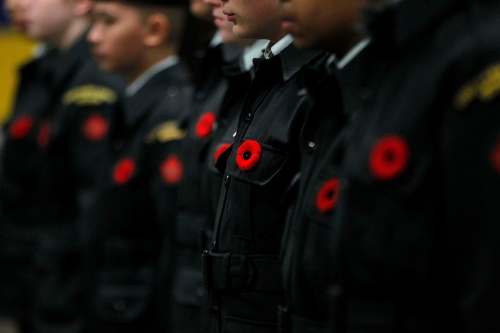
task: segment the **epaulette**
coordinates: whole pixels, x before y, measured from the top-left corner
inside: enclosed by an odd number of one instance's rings
[[[147,137],[146,141],[150,143],[153,142],[157,142],[164,143],[172,141],[179,140],[183,139],[186,135],[185,131],[179,128],[179,124],[174,121],[168,121],[159,125],[153,129]]]
[[[496,64],[491,66],[480,74],[477,78],[466,84],[461,88],[459,90],[454,99],[454,105],[457,110],[462,111],[468,108],[471,103],[477,100],[483,103],[491,101],[500,94],[500,64]]]
[[[111,89],[107,87],[95,85],[83,85],[74,88],[70,90],[64,95],[63,100],[63,105],[90,106],[95,106],[103,104],[111,104],[117,101],[117,96],[115,92]]]

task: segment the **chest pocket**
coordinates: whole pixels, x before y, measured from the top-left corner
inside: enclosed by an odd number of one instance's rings
[[[285,167],[290,156],[286,151],[277,149],[267,144],[262,144],[256,140],[246,139],[238,146],[233,147],[231,155],[227,164],[229,174],[233,177],[244,182],[259,186],[266,186],[274,179],[281,174]]]

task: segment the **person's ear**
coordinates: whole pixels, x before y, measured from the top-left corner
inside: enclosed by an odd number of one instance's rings
[[[145,22],[146,32],[144,39],[144,45],[150,47],[154,47],[159,46],[166,43],[170,39],[171,29],[171,24],[166,16],[158,13],[153,13],[147,17]]]
[[[76,17],[80,17],[88,15],[91,11],[92,10],[93,2],[92,0],[72,0],[74,3],[74,7],[73,12]]]

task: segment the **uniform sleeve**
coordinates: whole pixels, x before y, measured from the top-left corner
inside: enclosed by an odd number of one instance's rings
[[[112,119],[118,107],[119,102],[117,92],[107,86],[99,85],[82,85],[74,88],[67,93],[64,98],[64,102],[65,112],[68,116],[70,124],[68,124],[69,131],[70,157],[74,172],[80,186],[84,188],[92,188],[105,178],[109,172],[111,157],[111,140],[110,135],[112,123]]]
[[[166,121],[155,126],[146,139],[146,157],[147,161],[143,164],[148,166],[148,176],[152,197],[155,201],[155,205],[160,221],[161,227],[173,220],[176,209],[176,204],[177,190],[181,183],[184,177],[184,163],[181,157],[180,151],[181,141],[185,135],[184,130],[180,128],[176,121]]]
[[[446,190],[445,201],[448,223],[443,231],[449,246],[448,260],[452,262],[451,281],[457,281],[457,285],[452,287],[458,291],[457,306],[468,333],[500,332],[500,322],[497,317],[500,306],[500,129],[500,55],[497,62],[492,61],[478,70],[466,81],[462,83],[454,94],[445,123],[445,155],[444,160],[446,179]]]

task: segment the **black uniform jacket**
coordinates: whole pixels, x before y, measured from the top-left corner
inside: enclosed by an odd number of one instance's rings
[[[157,72],[137,93],[125,99],[125,108],[115,121],[116,127],[112,135],[114,146],[114,163],[102,184],[97,202],[89,216],[93,225],[90,256],[93,260],[95,285],[93,289],[94,301],[91,305],[94,315],[92,331],[99,332],[119,329],[132,332],[140,330],[157,330],[163,323],[158,305],[159,256],[162,252],[167,231],[172,229],[177,187],[184,176],[184,167],[178,155],[179,142],[185,134],[180,125],[190,102],[191,89],[186,70],[181,63]]]
[[[499,178],[500,88],[498,77],[500,60],[499,5],[492,1],[459,1],[449,0],[431,1],[405,0],[375,15],[371,21],[372,43],[366,55],[366,64],[360,92],[363,104],[350,123],[341,165],[342,178],[330,240],[333,247],[331,268],[334,273],[334,322],[339,332],[436,332],[447,330],[458,332],[500,332],[497,313],[500,290],[498,286],[500,252],[497,205],[500,194]]]
[[[88,46],[83,37],[68,49],[63,51],[50,50],[45,56],[24,68],[13,115],[5,127],[6,136],[2,154],[2,182],[0,196],[2,219],[2,246],[7,253],[2,258],[6,261],[5,270],[7,279],[12,274],[18,276],[3,285],[12,292],[16,302],[24,301],[36,307],[35,317],[41,331],[45,329],[47,323],[72,322],[81,314],[80,301],[79,266],[75,261],[81,256],[77,223],[85,208],[81,198],[91,196],[83,194],[93,189],[102,177],[109,146],[108,136],[109,120],[119,101],[120,84],[113,78],[99,71],[90,59]],[[15,293],[16,286],[20,287],[19,295]],[[54,293],[60,296],[56,301]],[[66,264],[74,261],[74,266]],[[43,71],[38,77],[37,71]],[[26,298],[18,296],[25,294]]]
[[[225,72],[226,67],[234,64],[239,67],[239,55],[242,49],[236,45],[223,44],[206,49],[202,64],[201,82],[196,86],[189,116],[186,122],[186,137],[182,140],[180,157],[185,168],[185,175],[179,187],[173,248],[170,252],[171,258],[171,267],[166,269],[173,272],[174,277],[169,287],[173,297],[171,308],[172,328],[173,332],[200,332],[204,326],[201,318],[202,310],[200,306],[206,302],[206,293],[202,283],[200,255],[207,240],[209,240],[214,214],[211,210],[211,203],[216,200],[210,197],[207,187],[207,179],[210,175],[206,167],[207,158],[210,158],[210,146],[217,132],[222,130],[226,121],[226,108],[221,107],[232,85]],[[220,186],[220,175],[215,177],[218,188]]]
[[[335,63],[322,62],[305,70],[304,95],[311,108],[300,136],[301,151],[300,178],[296,186],[298,194],[293,205],[291,206],[283,240],[283,276],[285,288],[285,304],[280,310],[281,330],[285,332],[326,332],[329,319],[329,304],[326,290],[329,288],[330,244],[329,240],[335,208],[338,198],[340,183],[340,173],[338,169],[338,161],[341,156],[342,141],[345,135],[342,131],[347,121],[345,106],[348,102],[345,89],[348,82],[342,82],[353,75],[344,73],[352,69],[337,70]]]
[[[212,240],[204,256],[203,264],[206,284],[211,295],[217,332],[265,331],[270,332],[276,329],[276,310],[282,299],[283,293],[280,271],[280,242],[286,218],[289,190],[298,171],[299,134],[308,109],[304,103],[304,98],[299,93],[302,77],[300,73],[304,65],[317,59],[322,54],[312,51],[301,51],[290,45],[279,55],[268,60],[262,59],[257,60],[254,77],[240,112],[224,131],[219,142],[227,145],[217,148],[216,165],[224,175],[220,193]]]

